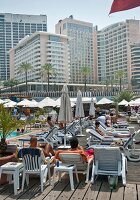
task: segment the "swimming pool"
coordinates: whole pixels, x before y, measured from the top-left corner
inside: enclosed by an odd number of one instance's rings
[[[18,131],[14,131],[12,132],[6,137],[7,139],[14,138],[14,137],[21,136],[30,132],[31,131],[25,131],[25,133],[21,133],[23,134],[16,132]],[[0,134],[0,139],[1,137],[1,132]]]

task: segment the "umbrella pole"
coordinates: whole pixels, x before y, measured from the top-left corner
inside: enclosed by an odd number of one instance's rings
[[[82,135],[82,128],[81,117],[80,118],[80,135]]]
[[[66,147],[66,124],[65,122],[65,127],[63,128],[65,128],[64,141],[64,147]]]

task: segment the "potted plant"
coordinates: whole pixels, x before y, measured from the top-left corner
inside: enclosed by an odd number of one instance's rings
[[[6,109],[3,105],[0,105],[0,134],[1,138],[0,145],[0,152],[2,153],[6,151],[7,147],[6,139],[9,134],[13,131],[16,130],[20,123],[20,121],[19,121],[15,118],[12,116],[11,112]]]

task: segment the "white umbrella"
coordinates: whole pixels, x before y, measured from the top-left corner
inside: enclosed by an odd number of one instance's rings
[[[50,107],[48,106],[52,107],[55,107],[56,105],[55,100],[54,100],[49,97],[47,97],[38,103],[38,107],[42,108],[45,107]]]
[[[38,102],[33,99],[34,100],[29,101],[28,107],[33,108],[38,107]],[[24,107],[26,107],[25,105]]]
[[[3,104],[4,102],[4,100],[0,99],[0,104]]]
[[[78,118],[84,117],[84,112],[82,100],[82,94],[80,90],[79,90],[77,94],[77,98],[76,105],[75,117]]]
[[[62,91],[61,100],[61,104],[59,112],[58,121],[65,124],[65,128],[64,143],[64,148],[66,145],[66,123],[71,122],[73,118],[72,116],[72,112],[70,98],[69,98],[67,85],[64,85]]]
[[[91,100],[92,98],[95,104],[97,102],[96,97],[82,97],[82,102],[85,103],[91,103]],[[77,98],[70,98],[71,103],[75,103],[76,105]]]
[[[132,106],[139,106],[140,104],[140,98],[136,99],[128,103]]]
[[[104,97],[103,98],[95,104],[99,105],[110,104],[111,104],[114,102]]]
[[[120,106],[124,106],[128,104],[128,100],[127,102],[124,98],[122,101],[117,104]]]
[[[25,99],[17,103],[17,106],[24,106],[29,107],[30,103],[31,102],[27,99]]]
[[[18,104],[16,102],[12,101],[9,102],[4,104],[4,107],[14,107]]]
[[[55,102],[55,106],[60,107],[61,103],[61,98],[58,98]],[[72,102],[70,98],[71,106],[72,107],[76,106],[74,105],[76,104]]]
[[[6,99],[2,100],[5,102],[2,103],[7,103],[11,101],[10,99]]]
[[[95,117],[95,110],[93,97],[91,100],[89,112],[89,115]]]
[[[82,94],[80,90],[79,90],[77,94],[77,99],[75,111],[75,116],[76,118],[80,118],[80,134],[82,135],[81,119],[83,116],[84,118],[84,112],[82,100]]]

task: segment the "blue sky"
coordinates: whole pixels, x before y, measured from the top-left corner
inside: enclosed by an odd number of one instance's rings
[[[116,22],[123,21],[126,19],[140,19],[140,7],[136,8],[126,11],[116,13],[109,15],[110,8],[113,1],[114,0],[21,0],[0,0],[0,12],[2,13],[35,14],[46,14],[48,17],[48,31],[50,32],[54,32],[54,27],[58,20],[63,19],[68,16],[73,15],[75,19],[77,19],[90,22],[94,25],[98,25],[99,29],[103,28],[107,26]]]

